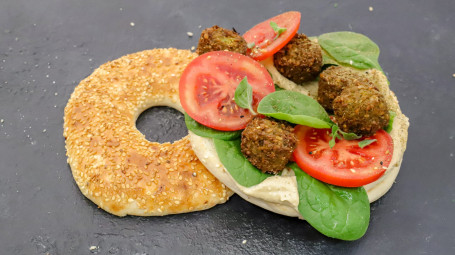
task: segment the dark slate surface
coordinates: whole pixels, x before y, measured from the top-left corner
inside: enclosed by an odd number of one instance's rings
[[[0,8],[0,254],[161,254],[165,253],[210,254],[455,254],[455,168],[454,164],[455,106],[454,24],[455,2],[450,0],[428,1],[403,0],[363,1],[359,0],[329,1],[254,1],[144,1],[43,0],[39,1],[1,0]],[[75,86],[99,65],[128,53],[159,47],[189,48],[196,45],[201,28],[217,24],[244,32],[256,23],[287,10],[302,11],[301,31],[311,36],[333,31],[350,30],[366,34],[382,48],[380,62],[390,79],[391,87],[397,94],[403,111],[410,119],[409,140],[401,171],[391,191],[372,205],[370,228],[362,239],[352,242],[339,241],[324,237],[305,222],[271,213],[254,206],[235,196],[227,203],[206,211],[174,216],[144,218],[138,217],[119,218],[108,214],[83,197],[74,182],[66,161],[62,128],[63,109]],[[181,115],[172,110],[161,108],[148,111],[140,118],[138,126],[151,140],[168,141],[178,139],[186,133]],[[165,127],[155,134],[152,126]],[[187,30],[196,34],[193,38],[187,37]],[[170,120],[156,122],[156,116]]]

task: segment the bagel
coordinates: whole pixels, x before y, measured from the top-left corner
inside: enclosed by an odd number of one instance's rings
[[[286,169],[279,175],[272,176],[260,183],[251,187],[245,187],[237,183],[234,179],[224,167],[219,158],[216,151],[213,139],[209,138],[201,137],[189,131],[190,140],[193,149],[202,162],[219,180],[244,199],[263,208],[282,215],[297,217],[303,219],[298,209],[299,201],[299,197],[296,178],[292,170]],[[392,159],[390,164],[384,175],[374,182],[364,186],[370,202],[371,203],[383,196],[391,187],[399,171],[406,146],[409,124],[408,119],[401,111],[396,97],[389,87],[387,79],[382,72],[371,68],[370,70],[356,71],[365,73],[378,89],[384,96],[388,108],[396,113],[392,130],[390,134],[393,140],[394,148]],[[273,65],[273,56],[261,62],[269,71],[275,83],[282,88],[299,92],[313,97],[317,96],[318,85],[317,81],[308,82],[302,85],[298,85],[281,75]]]
[[[84,195],[105,211],[118,216],[132,215],[143,216],[152,216],[181,213],[207,209],[221,203],[225,203],[233,193],[213,176],[200,162],[192,150],[187,136],[173,143],[158,143],[148,141],[135,125],[137,118],[142,111],[153,106],[168,106],[183,112],[178,93],[179,78],[186,65],[198,55],[187,50],[171,49],[148,50],[128,55],[102,65],[76,87],[69,100],[64,112],[64,134],[68,161],[74,178],[79,188]]]

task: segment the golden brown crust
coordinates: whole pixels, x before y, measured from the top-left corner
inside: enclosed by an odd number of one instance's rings
[[[148,216],[181,213],[206,209],[226,201],[232,193],[211,174],[200,162],[192,150],[187,137],[173,143],[159,143],[147,141],[135,126],[136,117],[144,110],[154,105],[166,105],[182,111],[178,94],[178,82],[181,74],[186,65],[198,55],[189,51],[173,49],[154,49],[128,55],[102,65],[76,87],[65,109],[64,130],[68,160],[75,180],[83,194],[104,210],[119,216],[132,215]]]

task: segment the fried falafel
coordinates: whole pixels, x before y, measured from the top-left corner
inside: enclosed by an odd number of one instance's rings
[[[273,173],[276,174],[283,170],[290,158],[297,144],[297,138],[293,131],[294,129],[292,125],[287,122],[270,118],[255,117],[247,126],[242,133],[241,138],[241,150],[244,155],[249,161],[253,165],[263,172]]]
[[[326,69],[320,73],[319,78],[318,85],[318,92],[317,101],[329,112],[333,111],[332,104],[334,99],[341,94],[342,91],[347,87],[353,84],[355,80],[359,80],[367,82],[366,76],[358,72],[353,71],[351,68],[340,66],[331,66]]]
[[[379,130],[387,125],[390,117],[386,102],[383,95],[379,92],[377,88],[367,83],[356,81],[356,84],[344,89],[341,93],[333,102],[333,108],[336,121],[341,130],[345,132],[350,132],[364,136],[370,136],[375,134]]]
[[[296,34],[290,41],[290,42],[274,55],[274,64],[276,68],[282,75],[296,83],[301,84],[304,82],[314,80],[321,71],[322,65],[322,50],[318,43],[314,42],[307,38],[307,36],[303,34]]]
[[[247,43],[243,37],[236,32],[232,30],[225,29],[216,25],[209,28],[204,29],[201,34],[196,52],[197,54],[201,55],[208,52],[215,51],[221,51],[225,50],[239,53],[245,55],[247,50]]]

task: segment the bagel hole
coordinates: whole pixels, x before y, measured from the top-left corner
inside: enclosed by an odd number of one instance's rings
[[[183,114],[177,110],[166,106],[157,106],[148,109],[141,113],[138,118],[136,122],[136,126],[139,131],[143,134],[148,141],[161,143],[170,142],[174,142],[184,137],[189,133],[186,127]]]

